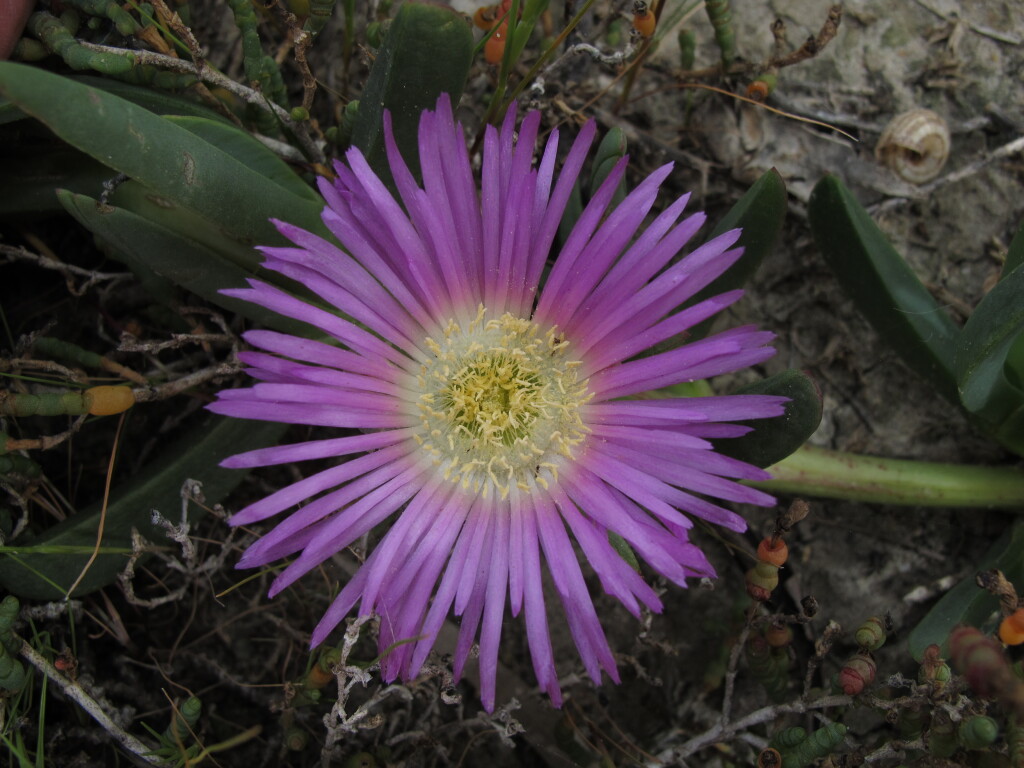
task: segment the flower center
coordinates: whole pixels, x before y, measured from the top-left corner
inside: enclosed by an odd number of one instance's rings
[[[568,359],[568,342],[559,338],[554,327],[544,331],[534,322],[508,314],[492,320],[485,319],[486,311],[481,305],[475,319],[464,325],[450,320],[437,339],[428,337],[425,343],[432,355],[422,366],[417,379],[421,425],[417,439],[443,468],[445,477],[487,497],[495,489],[504,499],[514,484],[526,490],[528,476],[546,488],[549,476],[556,479],[560,457],[572,457],[572,448],[580,444],[588,431],[579,415],[580,406],[590,399],[586,381],[579,382],[576,370],[581,362]]]

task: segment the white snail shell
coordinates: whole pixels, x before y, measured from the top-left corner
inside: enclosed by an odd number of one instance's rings
[[[886,126],[875,149],[876,158],[908,182],[915,184],[924,184],[937,176],[948,159],[951,140],[949,129],[942,117],[930,109],[918,108],[897,115]]]

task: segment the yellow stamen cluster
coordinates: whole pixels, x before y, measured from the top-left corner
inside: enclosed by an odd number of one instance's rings
[[[513,485],[527,490],[530,476],[543,487],[556,475],[563,457],[572,458],[572,449],[582,442],[587,431],[579,415],[580,406],[590,399],[586,381],[580,382],[576,373],[581,362],[568,359],[568,342],[559,338],[554,328],[543,331],[535,322],[508,314],[489,321],[482,305],[474,319],[463,325],[451,319],[437,336],[424,341],[432,356],[422,365],[417,380],[421,429],[415,438],[443,469],[445,477],[487,497],[495,490],[505,498]]]

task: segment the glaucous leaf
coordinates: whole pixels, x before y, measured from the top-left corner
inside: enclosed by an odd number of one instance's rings
[[[65,144],[54,141],[44,145],[38,145],[27,151],[23,136],[12,136],[0,125],[0,143],[11,139],[19,149],[18,153],[0,158],[0,216],[19,217],[62,210],[55,191],[61,188],[84,194],[99,194],[106,183],[115,173],[105,165]]]
[[[771,419],[760,419],[746,423],[754,430],[740,437],[714,441],[716,451],[760,467],[767,467],[782,460],[797,450],[815,431],[820,423],[822,414],[822,395],[815,382],[804,372],[792,368],[743,388],[734,394],[765,394],[789,397],[784,415]]]
[[[948,638],[951,631],[958,624],[980,627],[998,610],[998,598],[977,586],[974,573],[997,568],[1020,590],[1024,588],[1024,522],[1017,522],[991,547],[970,575],[966,577],[946,593],[910,633],[908,643],[911,655],[920,662],[924,649],[933,643],[941,646],[943,656],[948,655]]]
[[[1021,386],[1021,357],[1024,346],[1024,267],[1018,267],[1000,280],[978,305],[965,325],[955,348],[955,370],[962,403],[965,409],[981,423],[994,438],[1019,455],[1024,455],[1024,390]]]
[[[165,292],[153,284],[153,275],[167,280],[226,310],[239,314],[263,326],[287,333],[307,335],[312,332],[309,327],[248,302],[223,295],[220,291],[225,288],[246,287],[246,279],[257,276],[257,272],[248,270],[219,255],[195,240],[122,208],[101,204],[92,198],[63,190],[58,193],[58,198],[68,212],[82,224],[113,247],[122,261],[137,274],[142,282],[159,296]]]
[[[895,349],[906,364],[925,379],[941,394],[953,403],[959,403],[953,355],[959,330],[888,241],[864,209],[837,177],[828,175],[817,184],[810,198],[808,215],[815,241],[841,285],[883,340]]]
[[[623,131],[619,128],[613,127],[606,133],[594,154],[592,161],[592,170],[589,185],[589,196],[593,197],[601,185],[617,164],[627,153],[627,140]],[[628,192],[624,177],[612,198],[612,205],[618,205]]]
[[[141,182],[169,200],[196,211],[244,242],[271,244],[284,242],[268,219],[277,217],[329,238],[319,216],[322,205],[306,197],[299,196],[252,169],[220,147],[168,119],[104,91],[37,68],[0,61],[0,94],[46,125],[60,138],[115,170]]]
[[[743,254],[737,262],[719,277],[689,300],[684,306],[690,306],[710,297],[741,287],[751,278],[777,241],[787,211],[787,195],[785,183],[778,172],[773,169],[762,175],[719,222],[707,239],[713,238],[738,227],[743,230],[737,245],[744,248]],[[708,334],[714,321],[713,317],[690,330],[690,339],[698,339]]]
[[[196,101],[185,96],[164,91],[157,88],[137,85],[113,79],[91,75],[75,75],[70,78],[84,85],[95,87],[138,105],[158,115],[178,115],[200,117],[210,119],[232,127],[232,123],[225,117],[214,110]]]
[[[520,0],[519,9],[521,16],[516,23],[510,25],[510,31],[508,43],[510,61],[514,63],[519,60],[540,17],[549,5],[549,0]]]
[[[165,115],[168,121],[185,129],[225,152],[244,165],[296,196],[311,201],[322,209],[323,201],[319,194],[307,183],[297,176],[294,170],[267,147],[249,134],[225,122],[194,115]]]
[[[1001,278],[1004,278],[1019,267],[1024,265],[1024,221],[1022,221],[1008,248],[1007,256],[1003,268]]]
[[[217,417],[210,417],[175,442],[134,479],[114,489],[104,516],[103,548],[130,548],[133,527],[152,542],[166,542],[163,530],[152,524],[150,511],[155,508],[169,519],[176,520],[180,517],[182,483],[189,478],[201,481],[206,504],[218,504],[245,476],[246,472],[218,467],[219,461],[237,451],[239,445],[256,448],[272,444],[281,438],[287,425]],[[18,538],[19,546],[75,548],[81,552],[0,554],[0,587],[20,597],[41,600],[62,600],[87,563],[96,540],[102,511],[100,503],[96,503],[32,538]],[[104,553],[99,555],[73,594],[77,598],[111,583],[127,563],[127,554]]]
[[[449,7],[418,2],[406,2],[400,7],[383,40],[361,96],[352,136],[352,143],[361,150],[378,175],[389,183],[392,178],[385,151],[383,124],[384,109],[390,111],[397,145],[410,169],[419,178],[418,144],[417,140],[420,115],[426,109],[434,109],[440,93],[449,93],[454,108],[460,99],[471,63],[473,37],[468,19]]]

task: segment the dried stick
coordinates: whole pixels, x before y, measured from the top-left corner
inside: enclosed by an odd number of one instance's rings
[[[152,765],[160,765],[162,761],[152,755],[152,749],[124,730],[114,722],[95,699],[76,681],[71,680],[64,676],[23,639],[20,655],[60,688],[63,693],[81,707],[122,747],[133,754],[144,763]]]
[[[5,445],[7,452],[25,450],[47,450],[61,444],[79,431],[89,414],[85,414],[78,417],[67,430],[56,435],[22,439],[8,439]]]
[[[221,377],[232,375],[240,371],[241,365],[233,363],[224,363],[203,369],[156,387],[133,389],[136,403],[155,401],[169,398],[207,381]]]
[[[119,281],[135,278],[131,272],[111,273],[105,273],[86,269],[73,265],[65,263],[54,257],[37,254],[18,246],[12,246],[0,244],[0,253],[12,260],[19,260],[30,261],[43,268],[60,272],[66,279],[69,291],[76,296],[82,296],[93,285],[103,281]],[[72,276],[87,277],[86,282],[76,288],[72,282]]]
[[[133,340],[132,337],[123,336],[118,347],[118,351],[125,352],[142,352],[154,354],[167,349],[177,349],[189,343],[215,343],[230,342],[234,339],[226,334],[212,333],[173,333],[170,340],[159,342]]]
[[[725,677],[725,686],[722,706],[721,725],[727,725],[731,715],[732,703],[740,656],[748,638],[752,625],[752,621],[759,605],[758,603],[752,603],[746,614],[746,619],[740,635],[731,650]]]
[[[801,62],[817,55],[836,35],[842,18],[842,5],[834,5],[830,7],[826,21],[816,36],[809,37],[800,48],[788,54],[773,59],[768,63],[768,67],[787,67]]]
[[[767,61],[761,63],[737,62],[724,71],[721,65],[675,73],[676,80],[688,81],[708,79],[723,76],[743,76],[755,72],[772,71],[797,64],[819,54],[836,35],[842,16],[842,5],[833,5],[829,10],[827,18],[817,35],[809,37],[800,48],[783,55],[775,55]],[[772,27],[776,51],[780,43],[780,38],[784,36],[784,29]]]
[[[855,698],[845,695],[831,695],[812,701],[797,701],[786,704],[771,705],[755,711],[731,724],[719,724],[677,747],[667,750],[658,756],[659,764],[663,765],[679,761],[715,743],[728,740],[754,726],[771,721],[783,714],[798,714],[835,707],[849,706]]]

